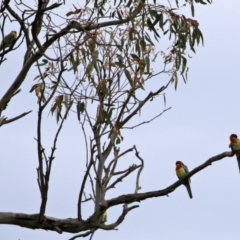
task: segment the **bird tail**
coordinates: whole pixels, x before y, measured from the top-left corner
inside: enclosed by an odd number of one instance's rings
[[[240,173],[240,154],[236,154],[238,164],[239,170]]]
[[[189,196],[191,199],[193,198],[191,189],[190,184],[188,179],[187,182],[184,184],[187,189]]]
[[[91,235],[89,239],[90,240],[92,240],[92,238],[95,232],[95,230],[94,230]]]

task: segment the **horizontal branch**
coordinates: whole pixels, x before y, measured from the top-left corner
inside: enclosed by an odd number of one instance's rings
[[[114,205],[124,204],[124,208],[122,213],[116,222],[108,225],[97,223],[95,220],[94,215],[89,218],[85,221],[71,218],[63,219],[56,218],[45,216],[42,222],[39,222],[39,214],[26,214],[22,213],[0,212],[0,224],[16,225],[19,226],[32,229],[38,229],[51,230],[60,233],[65,232],[74,233],[78,233],[82,231],[88,231],[94,228],[100,228],[106,230],[112,230],[122,222],[126,214],[131,210],[139,206],[136,205],[126,208],[127,204],[140,201],[145,200],[149,198],[165,196],[172,192],[183,183],[185,179],[190,177],[194,175],[198,172],[211,165],[213,162],[218,161],[226,157],[230,157],[234,156],[234,153],[240,151],[227,152],[224,152],[209,159],[206,162],[190,171],[185,177],[177,181],[168,187],[162,190],[135,194],[130,194],[122,195],[116,198],[111,199],[100,203],[104,211],[111,207],[116,206]]]
[[[72,218],[65,219],[61,219],[49,217],[45,216],[44,220],[41,222],[39,222],[39,214],[28,214],[20,213],[4,212],[0,212],[0,224],[4,224],[15,225],[27,228],[34,229],[40,229],[56,231],[56,232],[60,233],[64,232],[75,233],[80,232],[83,227],[83,225],[76,219],[70,219]]]
[[[211,165],[213,162],[218,161],[226,157],[230,157],[234,156],[234,152],[224,152],[220,154],[210,158],[206,162],[190,171],[187,175],[180,180],[177,181],[168,187],[162,190],[135,194],[130,194],[122,195],[118,197],[105,201],[107,202],[102,203],[103,206],[107,208],[117,205],[122,204],[127,204],[140,201],[145,200],[149,198],[165,196],[172,192],[184,182],[184,180],[194,175],[198,172]]]
[[[7,124],[17,120],[23,117],[32,112],[33,111],[27,111],[29,112],[25,112],[15,117],[10,119],[4,118],[3,117],[2,122],[0,118],[0,127],[5,124]]]

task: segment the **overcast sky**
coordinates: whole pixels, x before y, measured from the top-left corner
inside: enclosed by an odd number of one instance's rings
[[[198,47],[189,62],[188,83],[179,82],[177,91],[171,86],[166,90],[167,106],[173,108],[150,124],[141,127],[134,130],[124,131],[124,140],[121,146],[122,151],[135,144],[145,161],[145,167],[141,177],[141,192],[163,189],[176,181],[175,168],[175,160],[182,160],[190,170],[201,164],[211,157],[229,150],[229,134],[234,133],[240,134],[240,111],[238,107],[240,86],[239,71],[240,41],[239,16],[240,2],[219,0],[210,5],[196,5],[196,18],[199,22],[204,36],[204,47]],[[123,223],[118,227],[118,231],[108,231],[98,230],[93,239],[120,240],[124,239],[131,240],[140,239],[183,240],[238,240],[240,235],[240,210],[239,206],[240,192],[240,175],[235,157],[222,159],[192,177],[191,182],[193,199],[189,199],[185,186],[181,186],[167,197],[154,198],[139,203],[140,207],[130,212]],[[33,110],[31,114],[16,122],[3,126],[0,130],[1,161],[0,174],[0,211],[11,212],[19,212],[32,214],[38,212],[41,199],[36,179],[37,158],[35,141],[37,109],[36,99],[33,94],[28,93],[32,85],[36,72],[31,70],[21,88],[22,92],[12,100],[4,114],[10,118],[16,116],[24,111]],[[84,173],[85,157],[80,149],[84,147],[81,128],[75,115],[66,122],[60,137],[50,184],[48,205],[46,215],[58,218],[75,218],[76,214],[79,185]],[[69,239],[73,234],[60,234],[49,231],[27,229],[16,226],[0,225],[0,238],[10,240],[64,240]],[[8,61],[2,64],[0,70],[0,96],[6,91],[22,66],[22,58],[13,52],[8,55]],[[54,117],[45,115],[44,124],[44,143],[49,156],[53,136],[57,127]],[[140,120],[147,120],[158,111],[162,111],[165,107],[160,97],[159,100],[150,102],[142,112]],[[109,198],[134,191],[134,177],[120,184],[118,188],[110,192],[106,197]],[[122,205],[108,210],[108,225],[118,218]],[[135,161],[134,154],[130,154],[123,162],[127,167]],[[90,205],[86,205],[83,210],[84,217],[88,217],[92,213],[93,209]],[[10,25],[9,31],[13,30]]]

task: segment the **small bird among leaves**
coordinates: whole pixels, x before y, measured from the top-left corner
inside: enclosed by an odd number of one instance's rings
[[[4,37],[0,44],[0,52],[3,48],[4,49],[11,47],[15,41],[17,37],[17,32],[15,31],[11,31],[9,34]]]
[[[179,179],[180,179],[187,175],[189,171],[188,170],[187,166],[182,163],[184,162],[178,161],[176,163],[176,174]],[[193,198],[191,189],[190,184],[190,179],[186,179],[183,183],[184,186],[186,187],[190,198]]]
[[[240,138],[239,140],[237,134],[231,134],[229,138],[230,138],[230,143],[229,147],[233,150],[238,150],[240,151]],[[239,170],[240,173],[240,152],[238,153],[235,154],[237,159]]]
[[[107,220],[107,212],[105,211],[102,216],[101,223],[105,223]]]
[[[107,212],[105,211],[102,216],[101,221],[100,219],[100,223],[105,223],[107,220]],[[92,238],[94,234],[97,229],[98,228],[94,229],[94,230],[91,235],[89,239],[90,240],[92,240]]]

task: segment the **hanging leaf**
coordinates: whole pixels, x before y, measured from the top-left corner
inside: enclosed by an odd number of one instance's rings
[[[127,78],[131,86],[132,88],[133,86],[133,84],[130,72],[126,69],[124,71],[125,75]]]

